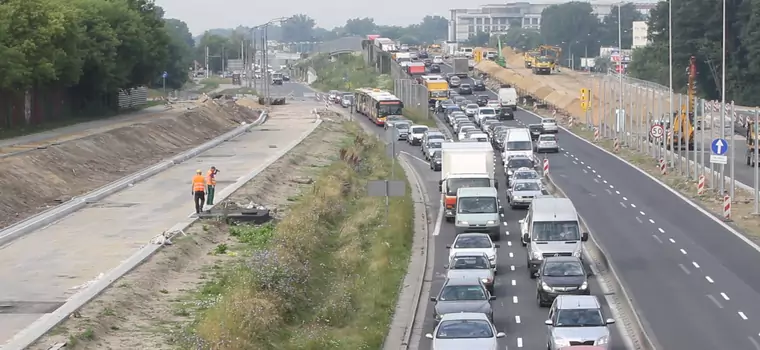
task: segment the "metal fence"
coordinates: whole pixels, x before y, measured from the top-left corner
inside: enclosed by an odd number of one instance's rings
[[[430,118],[428,104],[428,90],[424,85],[418,84],[414,79],[394,79],[394,94],[402,100],[406,109],[411,109],[416,115],[423,116]]]
[[[139,87],[126,90],[121,90],[118,95],[118,106],[119,110],[136,108],[147,104],[148,91],[147,87]]]

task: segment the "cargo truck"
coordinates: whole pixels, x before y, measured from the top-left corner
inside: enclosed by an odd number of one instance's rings
[[[457,192],[458,188],[473,187],[490,187],[499,188],[494,176],[494,156],[493,149],[489,143],[485,142],[444,142],[442,146],[442,178],[439,182],[439,189],[444,197],[445,218],[447,222],[453,222],[456,214]]]
[[[454,74],[461,78],[467,78],[469,73],[469,60],[466,58],[454,58],[453,61],[453,74]]]

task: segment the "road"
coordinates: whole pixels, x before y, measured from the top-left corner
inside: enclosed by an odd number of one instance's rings
[[[0,344],[44,314],[53,311],[72,295],[122,262],[157,235],[188,219],[194,211],[190,188],[190,180],[196,169],[205,170],[213,165],[221,170],[218,182],[219,192],[276,155],[276,150],[286,148],[312,127],[314,119],[310,112],[315,103],[275,110],[265,126],[232,140],[103,200],[93,204],[51,225],[31,233],[0,248],[0,278],[3,282],[0,291]]]
[[[703,210],[693,207],[628,164],[576,137],[560,134],[561,154],[549,156],[552,176],[558,186],[565,191],[589,226],[590,233],[603,248],[634,303],[635,308],[645,324],[646,330],[659,349],[714,349],[719,348],[760,349],[760,306],[757,302],[760,298],[760,255],[757,250],[717,222]],[[515,118],[525,124],[536,123],[538,118],[530,112],[519,111]]]

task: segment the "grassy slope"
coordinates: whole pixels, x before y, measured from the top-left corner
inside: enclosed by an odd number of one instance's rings
[[[236,228],[230,233],[240,240],[242,248],[235,248],[240,259],[229,267],[221,269],[218,278],[204,286],[199,292],[197,305],[201,305],[194,323],[184,331],[185,336],[175,338],[181,348],[208,349],[275,349],[279,350],[340,349],[352,350],[380,348],[387,331],[395,306],[400,284],[406,272],[413,237],[413,204],[410,196],[391,199],[388,227],[384,227],[384,198],[366,196],[366,181],[390,177],[391,163],[385,156],[383,145],[373,137],[364,134],[357,125],[346,122],[347,135],[343,149],[330,166],[322,169],[311,191],[300,196],[287,217],[274,226]],[[216,248],[222,253],[228,250],[227,246]],[[399,166],[395,173],[403,174]]]

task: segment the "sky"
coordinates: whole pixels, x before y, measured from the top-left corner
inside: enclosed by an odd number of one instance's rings
[[[345,24],[347,19],[369,17],[374,18],[376,23],[384,25],[407,25],[420,22],[425,15],[438,15],[449,18],[449,8],[478,7],[476,3],[466,3],[456,0],[442,0],[433,2],[400,0],[369,1],[345,0],[318,1],[310,0],[284,0],[276,1],[246,0],[216,0],[212,1],[186,0],[155,0],[155,3],[165,9],[167,18],[177,18],[187,23],[193,35],[199,35],[209,29],[218,28],[233,28],[239,25],[252,26],[265,23],[275,18],[286,17],[301,13],[309,16],[314,19],[319,27],[330,29]]]

